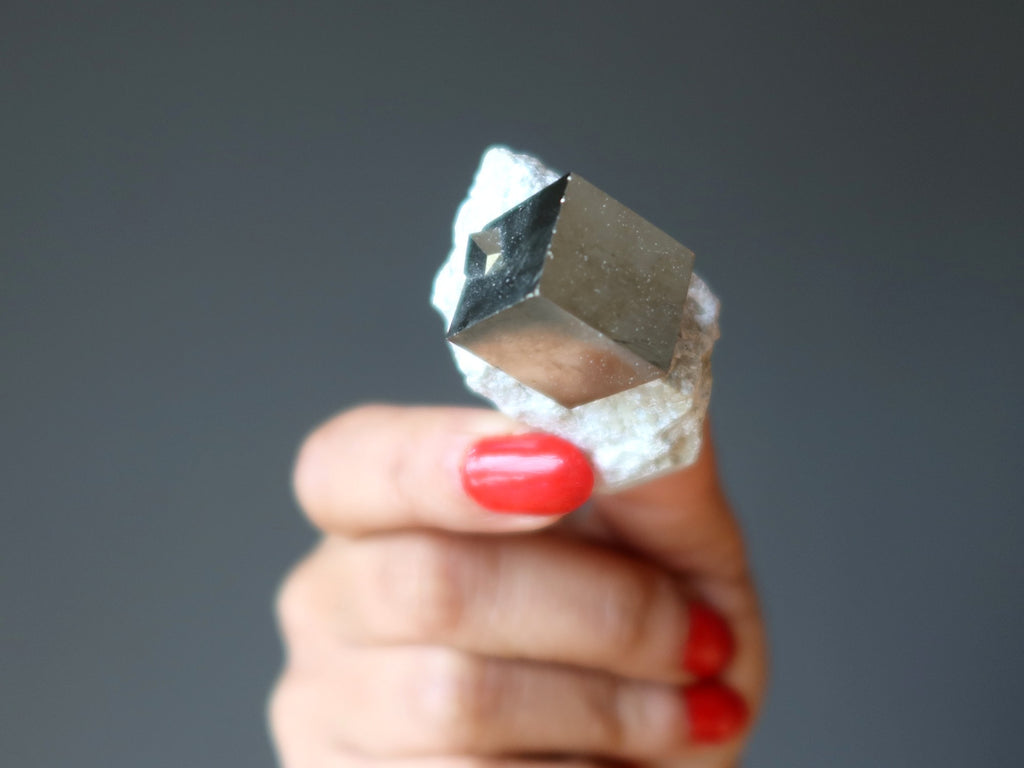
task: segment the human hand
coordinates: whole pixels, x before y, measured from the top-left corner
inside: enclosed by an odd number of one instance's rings
[[[724,768],[735,764],[764,691],[765,657],[762,625],[739,531],[718,482],[709,438],[695,466],[615,495],[596,495],[580,512],[564,516],[587,499],[593,477],[583,455],[562,440],[530,433],[496,412],[470,409],[367,406],[342,414],[317,430],[302,447],[295,469],[295,488],[301,507],[325,537],[281,585],[278,612],[287,659],[270,701],[268,718],[284,768],[480,768],[484,766],[593,765],[610,762]],[[493,510],[511,502],[521,514]]]

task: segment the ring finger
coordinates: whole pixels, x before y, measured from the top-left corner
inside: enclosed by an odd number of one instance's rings
[[[347,650],[330,670],[300,678],[294,675],[281,683],[277,695],[306,699],[304,704],[291,709],[316,712],[330,720],[327,729],[339,744],[367,755],[386,758],[451,755],[578,754],[637,760],[684,754],[690,744],[735,736],[744,722],[745,708],[740,698],[720,684],[704,682],[683,690],[671,685],[632,680],[574,668],[474,656],[444,648],[400,647]],[[717,732],[707,726],[711,710],[717,719]]]

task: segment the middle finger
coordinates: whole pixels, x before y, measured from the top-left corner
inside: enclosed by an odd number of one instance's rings
[[[716,675],[729,663],[733,650],[732,636],[724,621],[704,605],[686,600],[675,577],[660,569],[588,542],[547,534],[498,539],[427,532],[403,532],[354,540],[328,539],[285,588],[284,601],[316,603],[301,615],[323,617],[323,632],[348,644],[420,644],[449,646],[477,654],[542,661],[598,669],[623,676],[672,683]]]

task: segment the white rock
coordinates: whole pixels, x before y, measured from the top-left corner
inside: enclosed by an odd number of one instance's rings
[[[712,348],[718,337],[719,302],[704,282],[694,273],[687,296],[683,326],[670,373],[664,378],[570,409],[529,388],[464,349],[448,345],[470,389],[493,402],[501,411],[535,429],[562,436],[588,452],[597,471],[601,490],[614,491],[691,464],[699,454],[712,381],[710,362]],[[469,235],[561,176],[530,155],[514,153],[506,147],[494,146],[485,152],[469,193],[454,218],[452,250],[435,278],[432,303],[450,324],[464,284],[463,266]]]

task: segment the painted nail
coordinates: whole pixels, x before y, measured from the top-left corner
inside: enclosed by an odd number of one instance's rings
[[[462,469],[462,485],[470,497],[487,509],[498,512],[546,515],[564,514],[581,506],[590,496],[594,482],[594,473],[585,455],[571,443],[555,436],[542,433],[528,433],[519,435],[485,438],[474,444],[467,454]]]
[[[716,681],[703,681],[684,688],[682,693],[687,711],[689,726],[689,738],[691,743],[702,744],[720,743],[738,735],[746,725],[749,717],[749,710],[743,699],[731,689]]]
[[[699,678],[707,678],[716,676],[728,665],[734,655],[735,645],[733,634],[728,624],[718,613],[702,602],[694,601],[688,605],[689,621],[688,633],[683,652],[683,666],[686,671]]]

